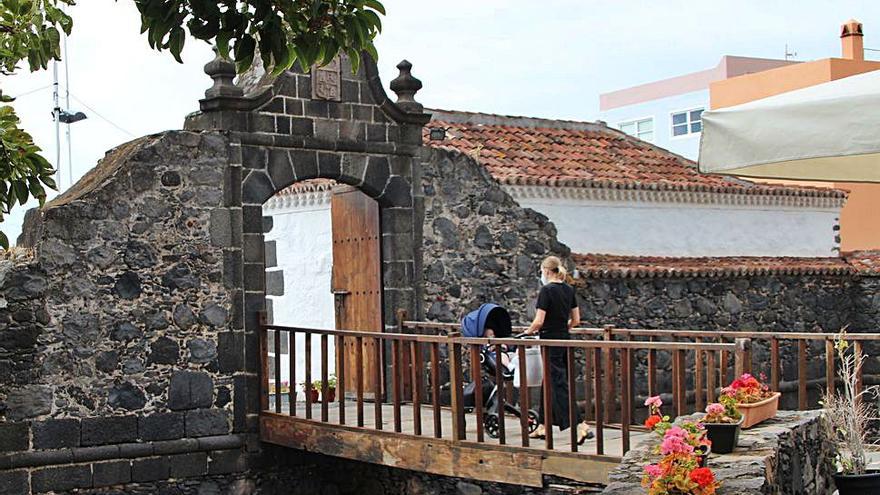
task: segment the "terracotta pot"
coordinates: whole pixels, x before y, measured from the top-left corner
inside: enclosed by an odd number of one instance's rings
[[[744,430],[766,420],[775,417],[778,409],[778,402],[781,394],[775,391],[772,396],[759,402],[747,404],[739,403],[737,405],[738,410],[743,414],[743,421],[741,426]]]
[[[310,389],[305,393],[307,393],[311,403],[317,403],[319,400],[319,391],[316,389]]]
[[[335,388],[331,387],[329,387],[327,393],[327,401],[330,402],[334,402],[335,400]]]
[[[733,452],[738,443],[739,433],[742,422],[742,418],[738,423],[702,423],[706,429],[708,439],[712,442],[712,451],[718,454],[724,454]]]
[[[880,493],[880,471],[868,471],[868,473],[861,475],[847,475],[840,473],[834,474],[833,476],[839,495],[859,495]]]

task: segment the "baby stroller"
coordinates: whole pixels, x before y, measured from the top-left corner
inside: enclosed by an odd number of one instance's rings
[[[483,345],[480,350],[480,380],[476,380],[466,385],[463,394],[465,412],[471,412],[475,406],[475,390],[477,386],[482,386],[483,409],[483,429],[491,438],[498,438],[500,417],[499,412],[498,384],[494,382],[496,375],[496,366],[501,366],[501,374],[504,381],[509,383],[508,387],[515,386],[513,377],[517,374],[518,358],[509,359],[509,365],[497,363],[495,349]],[[467,337],[484,337],[487,329],[492,329],[496,338],[510,338],[512,330],[511,319],[508,312],[502,307],[492,303],[486,303],[464,317],[461,322],[462,336]],[[528,432],[533,432],[539,425],[537,412],[531,409],[527,411],[528,417]],[[517,405],[504,402],[504,411],[519,418],[523,413]],[[514,352],[510,349],[502,349],[510,357]],[[487,377],[483,376],[482,371],[486,373]]]

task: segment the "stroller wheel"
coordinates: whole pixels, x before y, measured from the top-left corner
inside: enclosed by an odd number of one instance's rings
[[[539,422],[538,413],[534,410],[529,409],[528,412],[528,429],[529,433],[534,432],[538,427],[540,423]]]
[[[499,418],[497,414],[493,413],[490,413],[485,415],[483,423],[484,429],[487,435],[488,435],[492,438],[499,438]]]

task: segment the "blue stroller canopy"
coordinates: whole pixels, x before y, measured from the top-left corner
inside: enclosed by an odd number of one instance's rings
[[[506,309],[494,303],[484,303],[478,309],[471,312],[462,318],[461,325],[462,335],[465,337],[483,337],[485,333],[485,328],[492,328],[495,333],[495,337],[502,338],[510,337],[512,330],[512,325],[510,316]]]

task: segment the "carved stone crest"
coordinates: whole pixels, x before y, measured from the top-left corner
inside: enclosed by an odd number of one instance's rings
[[[341,101],[341,67],[340,58],[336,57],[329,63],[322,67],[313,66],[311,72],[312,99],[318,99],[336,101]]]

